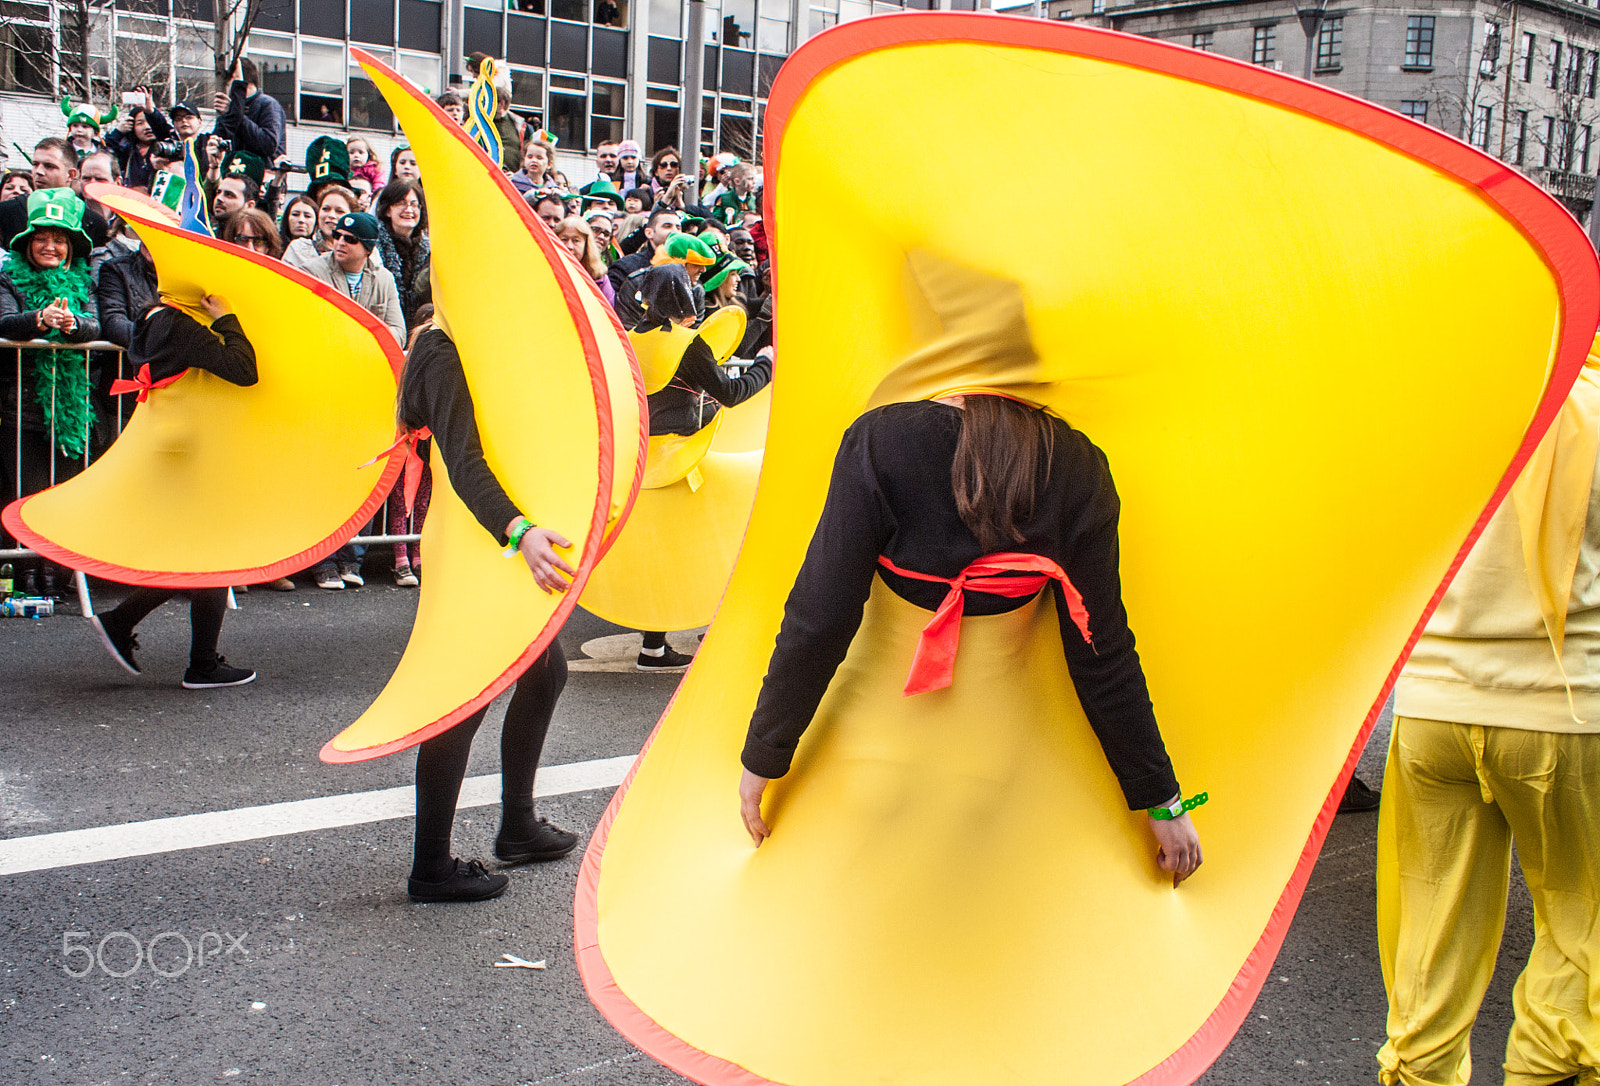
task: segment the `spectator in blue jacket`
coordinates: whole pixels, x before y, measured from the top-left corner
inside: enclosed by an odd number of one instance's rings
[[[229,93],[216,93],[212,104],[219,113],[214,133],[223,139],[231,141],[233,150],[250,152],[269,162],[275,162],[284,152],[286,145],[285,116],[283,108],[278,101],[260,91],[258,67],[252,59],[244,57],[239,62]]]

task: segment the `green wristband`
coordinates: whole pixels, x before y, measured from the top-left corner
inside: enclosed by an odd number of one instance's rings
[[[1200,792],[1185,800],[1181,798],[1170,806],[1151,807],[1146,812],[1150,818],[1157,820],[1170,820],[1185,814],[1202,805],[1208,801],[1208,793]]]
[[[535,525],[525,517],[521,517],[519,526],[508,536],[508,544],[502,555],[509,557],[515,557],[520,549],[520,543],[529,530]]]

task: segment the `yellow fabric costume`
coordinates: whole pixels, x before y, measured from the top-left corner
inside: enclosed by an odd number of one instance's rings
[[[621,527],[638,485],[644,456],[644,392],[626,339],[588,277],[534,217],[494,164],[439,108],[386,67],[358,51],[358,58],[401,122],[435,197],[429,207],[435,318],[455,342],[473,399],[486,462],[509,496],[530,518],[574,541],[566,560],[579,572],[570,591],[555,595],[540,591],[522,561],[506,557],[451,489],[443,461],[433,456],[434,495],[423,532],[430,568],[406,651],[385,689],[361,717],[322,748],[323,760],[338,762],[370,758],[414,745],[464,719],[511,685],[556,635],[600,555]],[[507,299],[515,299],[514,320],[508,323]]]
[[[15,502],[5,510],[5,524],[21,541],[62,564],[122,583],[183,588],[229,586],[273,580],[314,564],[356,533],[380,506],[402,467],[398,456],[366,463],[395,439],[394,400],[401,355],[388,329],[349,298],[272,259],[180,229],[168,209],[131,190],[97,185],[90,193],[135,226],[156,263],[162,298],[209,326],[199,300],[208,293],[227,299],[255,350],[259,379],[252,387],[237,386],[195,369],[138,404],[128,395],[122,409],[133,413],[114,444],[83,473],[57,487]],[[324,395],[330,379],[342,390],[334,400]]]
[[[686,630],[711,623],[733,567],[753,502],[762,458],[759,443],[740,449],[723,448],[720,436],[725,425],[737,428],[731,445],[747,445],[764,427],[765,400],[719,410],[708,425],[693,435],[660,434],[650,438],[642,488],[626,528],[588,582],[581,601],[583,608],[616,624],[643,630]],[[718,364],[728,361],[744,337],[745,319],[742,309],[727,307],[714,311],[698,329],[677,326],[629,335],[639,361],[647,392],[656,392],[669,382],[696,334],[707,341]]]
[[[1600,315],[1594,253],[1568,214],[1511,170],[1428,128],[1296,79],[1142,38],[1003,17],[921,14],[854,21],[815,37],[792,56],[772,88],[765,193],[774,249],[778,370],[758,501],[719,616],[647,749],[590,843],[577,901],[578,958],[591,998],[649,1054],[703,1083],[794,1086],[1189,1083],[1226,1044],[1265,978],[1395,666],[1485,507],[1509,482],[1566,395]],[[754,851],[737,813],[738,757],[784,606],[821,508],[840,435],[872,403],[994,386],[1047,404],[1107,452],[1120,494],[1123,593],[1165,739],[1182,781],[1212,797],[1196,816],[1207,865],[1177,891],[1157,868],[1143,813],[1129,812],[1059,670],[1059,635],[1042,603],[1011,615],[965,620],[953,686],[907,702],[901,695],[916,623],[880,590],[790,774],[768,791],[772,838]],[[905,148],[912,174],[929,171],[956,115],[984,116],[986,146],[1031,146],[1056,198],[1041,225],[1055,258],[1019,263],[1011,235],[972,229],[960,188],[921,185],[891,202],[861,180],[837,140]],[[1036,348],[965,373],[960,365],[896,368],[933,340],[950,363],[984,313],[961,314],[907,255],[918,252],[1016,286]],[[1486,308],[1476,287],[1488,280],[1511,294]]]
[[[1380,946],[1390,1006],[1387,1042],[1379,1054],[1383,1082],[1408,1086],[1462,1086],[1471,1076],[1469,1040],[1476,1013],[1493,972],[1504,926],[1513,842],[1533,898],[1536,941],[1514,991],[1515,1021],[1505,1049],[1505,1081],[1512,1086],[1544,1086],[1579,1072],[1582,1086],[1600,1081],[1600,769],[1600,491],[1594,487],[1600,444],[1600,353],[1591,360],[1535,454],[1461,568],[1401,676],[1380,817],[1378,885]]]

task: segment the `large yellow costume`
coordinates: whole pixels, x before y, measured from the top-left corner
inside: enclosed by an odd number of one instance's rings
[[[435,197],[429,207],[435,318],[456,344],[472,395],[486,462],[511,499],[540,525],[559,531],[575,544],[565,559],[578,573],[569,592],[542,593],[520,560],[507,558],[451,489],[444,464],[435,450],[433,498],[422,536],[429,569],[410,640],[395,673],[370,708],[321,750],[324,761],[358,761],[409,747],[463,720],[510,686],[559,631],[599,556],[621,528],[643,473],[644,390],[625,336],[590,280],[474,142],[434,104],[385,66],[358,50],[358,57],[402,125]]]
[[[402,467],[398,456],[368,462],[395,438],[394,401],[401,349],[384,325],[347,297],[268,257],[180,229],[167,208],[132,190],[96,185],[89,193],[135,226],[155,261],[162,298],[209,326],[199,301],[206,294],[220,295],[231,304],[256,353],[259,383],[243,388],[194,369],[136,406],[131,395],[124,404],[133,413],[112,447],[83,473],[56,487],[13,503],[3,513],[6,527],[23,542],[62,564],[122,583],[181,588],[229,586],[267,581],[313,565],[354,535],[381,505]],[[331,379],[341,390],[336,399],[323,394]]]
[[[1516,173],[1437,132],[1343,95],[1226,59],[1120,34],[996,17],[929,14],[861,20],[813,38],[782,69],[770,102],[765,212],[774,240],[779,366],[760,488],[739,562],[699,657],[590,845],[577,897],[578,961],[596,1005],[649,1054],[703,1083],[795,1086],[1187,1083],[1225,1047],[1267,975],[1350,773],[1402,656],[1445,575],[1572,385],[1600,312],[1594,252],[1568,214]],[[867,407],[968,387],[1001,388],[1049,405],[1107,452],[1120,494],[1123,592],[1164,736],[1183,783],[1212,797],[1196,816],[1207,865],[1178,891],[1158,870],[1143,814],[1128,812],[1072,693],[1048,603],[965,621],[953,686],[908,700],[900,694],[923,614],[879,588],[789,776],[768,790],[772,837],[755,852],[738,818],[739,753],[793,579],[822,506],[839,435]],[[975,229],[960,186],[920,185],[885,201],[839,145],[899,147],[908,176],[926,176],[949,147],[951,116],[984,116],[983,147],[1031,147],[1029,173],[1052,181],[1037,227],[1047,259],[1020,259],[1013,233]],[[919,253],[1019,286],[1039,357],[985,355],[983,311],[918,302]]]

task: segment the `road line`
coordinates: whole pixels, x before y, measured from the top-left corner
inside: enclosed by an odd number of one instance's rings
[[[400,787],[108,826],[0,840],[0,874],[14,874],[226,844],[407,817],[414,813],[414,788]],[[634,760],[633,755],[539,768],[536,780],[535,796],[552,796],[614,787],[621,783]],[[494,774],[465,779],[457,808],[487,806],[500,801],[501,776]]]

